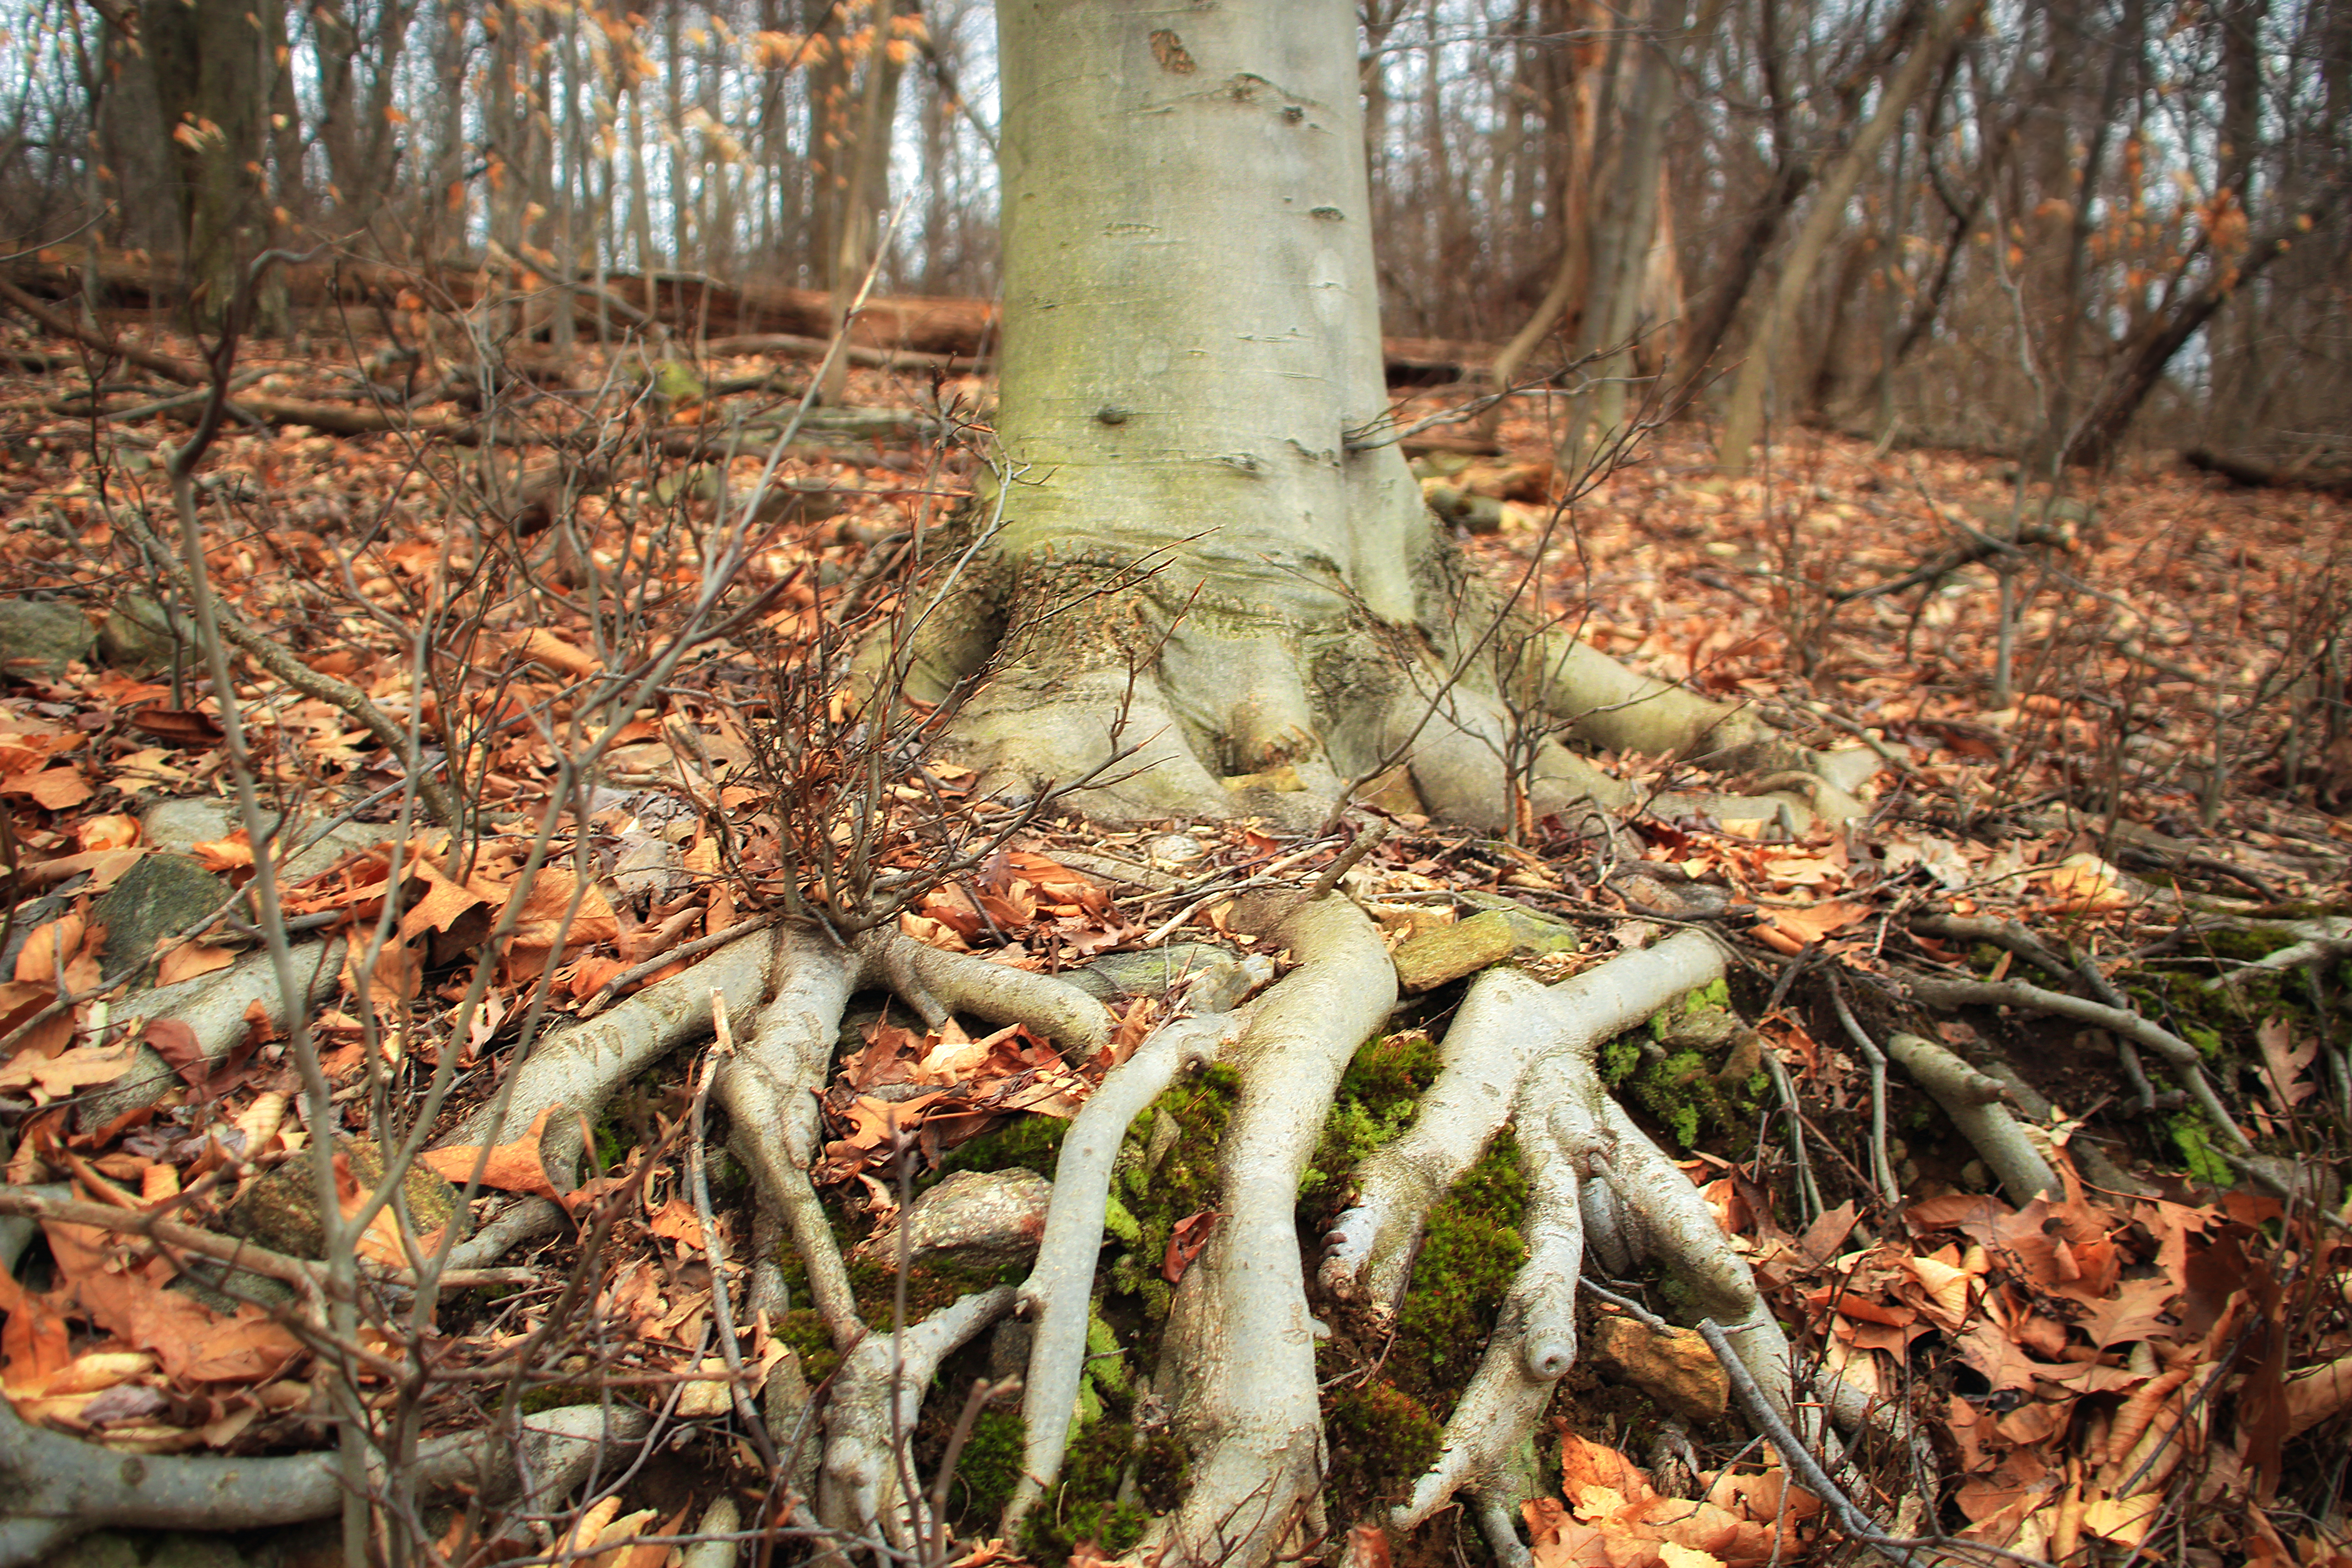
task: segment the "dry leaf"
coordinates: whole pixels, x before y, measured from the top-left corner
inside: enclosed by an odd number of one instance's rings
[[[554,1198],[562,1196],[548,1176],[541,1153],[543,1128],[559,1107],[549,1107],[539,1113],[527,1131],[513,1141],[490,1149],[479,1184],[505,1191]],[[482,1152],[479,1145],[426,1150],[418,1156],[419,1162],[462,1187],[473,1175],[475,1165]]]

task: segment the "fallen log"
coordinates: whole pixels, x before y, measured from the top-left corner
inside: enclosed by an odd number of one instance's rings
[[[820,355],[833,334],[833,294],[759,280],[730,283],[700,274],[655,273],[650,289],[654,315],[672,331],[704,337],[709,353]],[[851,362],[885,368],[967,370],[994,347],[999,309],[992,300],[897,295],[869,299],[850,331]],[[342,260],[289,267],[279,272],[292,303],[310,309],[329,304],[397,306],[404,294],[447,308],[469,309],[507,288],[490,269],[442,264],[407,268]],[[1389,380],[1401,384],[1433,385],[1477,378],[1493,364],[1493,346],[1450,340],[1395,337],[1383,340]],[[107,255],[97,258],[99,301],[120,308],[168,308],[179,297],[175,270],[166,266]],[[87,257],[68,253],[17,262],[9,271],[5,296],[24,309],[30,295],[59,300],[79,296]],[[603,279],[605,309],[643,310],[650,290],[642,276],[614,273]],[[593,324],[600,302],[588,278],[573,280],[575,321]],[[44,326],[62,335],[76,335],[43,318]]]
[[[2190,468],[2221,476],[2239,487],[2299,489],[2335,494],[2352,494],[2352,469],[2276,464],[2248,455],[2220,453],[2201,447],[2182,450],[2181,458]]]

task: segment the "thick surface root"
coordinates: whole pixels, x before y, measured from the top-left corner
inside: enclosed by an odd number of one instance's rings
[[[964,1298],[894,1337],[886,1331],[869,1334],[851,1351],[835,1380],[826,1417],[826,1439],[817,1500],[818,1521],[846,1536],[870,1538],[877,1532],[902,1552],[913,1544],[923,1521],[916,1501],[906,1497],[900,1462],[918,1421],[924,1396],[941,1361],[1013,1307],[1014,1288],[1003,1286]]]
[[[248,1037],[248,1009],[257,1005],[273,1028],[285,1029],[285,997],[266,949],[246,954],[223,970],[169,986],[131,993],[114,1005],[118,1016],[175,1019],[191,1026],[197,1050],[206,1058],[221,1059]],[[132,1110],[152,1105],[183,1079],[150,1045],[141,1044],[129,1070],[112,1083],[96,1089],[81,1100],[76,1121],[84,1128],[104,1127]],[[304,1006],[314,1006],[337,989],[346,945],[339,940],[297,943],[290,955],[297,983],[305,988]]]
[[[722,1066],[712,1089],[734,1125],[736,1146],[753,1173],[762,1201],[779,1214],[807,1267],[812,1297],[836,1344],[845,1348],[862,1334],[848,1275],[808,1174],[822,1150],[816,1096],[824,1087],[847,998],[864,984],[886,984],[929,1019],[940,1022],[954,1008],[996,1021],[1023,1023],[1075,1052],[1091,1053],[1109,1039],[1110,1016],[1100,1003],[1064,982],[929,948],[892,931],[867,932],[845,947],[814,929],[793,928],[779,936],[775,952],[776,987],[740,1050]]]
[[[0,1493],[7,1499],[7,1517],[0,1521],[0,1568],[35,1563],[84,1532],[110,1527],[220,1531],[256,1528],[331,1517],[342,1510],[345,1496],[336,1453],[330,1451],[272,1458],[127,1455],[26,1425],[0,1399]],[[527,1508],[541,1510],[570,1491],[600,1458],[607,1471],[624,1468],[613,1447],[642,1437],[649,1418],[627,1406],[575,1405],[526,1416],[518,1440],[487,1428],[423,1443],[407,1478],[420,1494],[464,1489],[490,1502],[511,1500],[528,1478]]]
[[[1518,1503],[1536,1493],[1525,1456],[1555,1384],[1576,1359],[1575,1299],[1589,1233],[1604,1254],[1625,1255],[1636,1237],[1670,1237],[1668,1257],[1689,1257],[1708,1285],[1728,1268],[1747,1274],[1686,1180],[1616,1110],[1591,1068],[1594,1047],[1723,973],[1723,951],[1705,933],[1687,932],[1548,988],[1517,972],[1494,971],[1480,979],[1446,1037],[1443,1068],[1412,1131],[1366,1163],[1359,1202],[1337,1224],[1322,1276],[1328,1289],[1363,1300],[1377,1321],[1394,1311],[1429,1208],[1476,1159],[1507,1116],[1516,1121],[1530,1184],[1524,1227],[1529,1256],[1515,1278],[1480,1368],[1449,1419],[1439,1459],[1391,1518],[1400,1529],[1417,1526],[1466,1488],[1496,1551],[1508,1563],[1527,1561],[1516,1530]],[[1683,1235],[1694,1208],[1706,1234]]]
[[[1032,1273],[1019,1289],[1020,1307],[1035,1323],[1023,1409],[1026,1432],[1023,1470],[1004,1521],[1008,1537],[1058,1475],[1076,1415],[1086,1359],[1088,1316],[1114,1163],[1128,1129],[1181,1072],[1212,1064],[1239,1037],[1247,1021],[1246,1014],[1223,1013],[1180,1019],[1162,1027],[1108,1075],[1073,1121],[1062,1143],[1042,1243]]]
[[[1296,1227],[1296,1193],[1341,1071],[1357,1048],[1384,1020],[1396,997],[1394,971],[1374,929],[1356,907],[1334,899],[1312,903],[1236,908],[1234,923],[1289,949],[1300,966],[1260,998],[1246,1031],[1226,1057],[1241,1076],[1240,1096],[1220,1150],[1222,1218],[1176,1290],[1155,1379],[1159,1393],[1172,1403],[1175,1432],[1192,1455],[1191,1488],[1177,1513],[1162,1521],[1139,1550],[1167,1563],[1216,1563],[1257,1568],[1278,1553],[1296,1525],[1318,1526],[1324,1456],[1314,1354],[1318,1328],[1308,1313]]]
[[[1520,1100],[1521,1084],[1534,1063],[1559,1053],[1589,1055],[1599,1043],[1642,1022],[1677,997],[1721,974],[1722,952],[1709,936],[1693,931],[1619,958],[1549,988],[1517,970],[1493,969],[1475,981],[1442,1044],[1443,1068],[1408,1131],[1366,1161],[1358,1173],[1358,1197],[1334,1225],[1319,1278],[1328,1291],[1391,1314],[1402,1297],[1428,1210],[1478,1158]]]

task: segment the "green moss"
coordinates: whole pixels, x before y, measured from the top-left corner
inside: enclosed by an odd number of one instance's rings
[[[1299,1205],[1318,1215],[1335,1210],[1345,1196],[1349,1176],[1360,1162],[1409,1127],[1422,1095],[1435,1079],[1443,1062],[1439,1049],[1424,1032],[1416,1030],[1372,1039],[1359,1050],[1343,1075],[1316,1150],[1301,1179]]]
[[[1147,1321],[1155,1328],[1165,1321],[1171,1294],[1159,1271],[1176,1223],[1215,1205],[1219,1194],[1218,1149],[1238,1097],[1239,1078],[1230,1068],[1215,1066],[1166,1091],[1149,1113],[1130,1129],[1122,1183],[1129,1189],[1124,1206],[1137,1227],[1138,1238],[1114,1265],[1113,1285],[1140,1297]],[[1150,1163],[1147,1151],[1162,1142],[1161,1127],[1173,1127],[1156,1166]]]
[[[1023,1167],[1050,1177],[1057,1162],[1060,1143],[1068,1125],[1064,1120],[1034,1114],[1016,1114],[1002,1126],[944,1152],[937,1171],[922,1184],[929,1185],[956,1170],[992,1172]]]
[[[1658,1060],[1646,1060],[1628,1082],[1634,1101],[1674,1136],[1683,1149],[1696,1147],[1702,1138],[1711,1134],[1736,1136],[1751,1122],[1757,1108],[1753,1098],[1736,1100],[1727,1094],[1712,1075],[1706,1059],[1697,1050],[1683,1049]]]
[[[1383,1382],[1339,1391],[1327,1405],[1325,1426],[1330,1458],[1326,1480],[1327,1497],[1334,1518],[1360,1518],[1378,1505],[1402,1501],[1418,1478],[1433,1463],[1442,1447],[1443,1426],[1417,1399]]]
[[[1638,1043],[1629,1037],[1621,1037],[1604,1043],[1599,1054],[1599,1065],[1603,1083],[1612,1089],[1622,1085],[1640,1068],[1643,1055]]]
[[[1105,1232],[1132,1247],[1141,1244],[1140,1227],[1133,1215],[1120,1200],[1114,1190],[1107,1194],[1105,1220]]]
[[[1676,1016],[1689,1016],[1712,1010],[1727,1010],[1730,1005],[1729,989],[1726,980],[1720,978],[1686,994],[1678,1004],[1663,1009],[1649,1019],[1648,1027],[1654,1038],[1663,1041],[1666,1037]]]
[[[593,1384],[561,1383],[540,1385],[524,1390],[518,1398],[518,1407],[523,1415],[535,1415],[548,1410],[575,1405],[599,1404],[607,1392]]]
[[[841,1360],[818,1312],[810,1307],[788,1310],[773,1330],[798,1356],[803,1376],[813,1384],[820,1384],[836,1370]]]
[[[1444,1414],[1473,1375],[1511,1281],[1526,1257],[1519,1229],[1528,1199],[1515,1138],[1507,1128],[1498,1133],[1484,1155],[1431,1211],[1422,1252],[1396,1322],[1396,1337],[1387,1363],[1395,1384],[1433,1413]]]
[[[1098,1388],[1125,1401],[1133,1399],[1134,1387],[1113,1328],[1098,1316],[1090,1315],[1087,1333],[1087,1374]]]
[[[975,1268],[950,1256],[934,1254],[913,1264],[908,1271],[906,1310],[910,1324],[969,1295],[1024,1279],[1029,1269],[1024,1262],[989,1268]],[[848,1274],[860,1315],[868,1323],[883,1329],[890,1323],[897,1296],[897,1264],[894,1258],[866,1258],[848,1262]]]
[[[1141,1503],[1116,1501],[1125,1472],[1139,1458],[1133,1429],[1126,1424],[1104,1422],[1090,1428],[1071,1444],[1058,1485],[1022,1525],[1020,1547],[1024,1557],[1050,1566],[1066,1563],[1079,1542],[1093,1542],[1101,1555],[1118,1556],[1139,1542],[1150,1518]]]
[[[1025,1444],[1025,1425],[1017,1410],[989,1410],[980,1413],[959,1459],[955,1475],[955,1486],[966,1527],[986,1532],[1009,1502],[1019,1478]]]

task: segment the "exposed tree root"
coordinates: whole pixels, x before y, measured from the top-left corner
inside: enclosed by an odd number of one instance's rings
[[[2171,1064],[2222,1139],[2239,1154],[2252,1153],[2252,1145],[2222,1104],[2196,1047],[2133,1011],[2015,981],[1992,982],[1942,976],[1914,975],[1907,978],[1908,987],[1918,999],[1937,1007],[1954,1008],[1969,1005],[2013,1005],[2086,1022],[2154,1050]]]
[[[1890,1037],[1885,1049],[1939,1105],[1992,1172],[2014,1205],[2021,1206],[2039,1193],[2059,1197],[2063,1191],[2049,1164],[2002,1103],[2002,1087],[1943,1047],[1919,1036],[1898,1032]]]
[[[196,1048],[206,1058],[221,1059],[248,1036],[248,1009],[257,1004],[275,1028],[286,1026],[284,1003],[268,952],[257,949],[222,970],[172,985],[131,993],[114,1005],[118,1016],[177,1018],[194,1030]],[[183,1079],[152,1047],[142,1043],[130,1068],[116,1082],[91,1090],[77,1112],[78,1124],[86,1128],[102,1127],[131,1111],[152,1105]],[[307,985],[306,1005],[315,1005],[336,989],[343,962],[344,943],[339,940],[299,944],[291,952],[294,972]]]
[[[127,1455],[26,1425],[0,1400],[0,1488],[7,1495],[7,1517],[0,1521],[0,1568],[32,1563],[89,1531],[114,1527],[222,1531],[277,1525],[334,1516],[345,1503],[338,1457],[332,1450],[273,1458]],[[523,1478],[530,1478],[529,1509],[544,1509],[574,1487],[603,1451],[642,1436],[649,1418],[628,1406],[573,1405],[525,1417],[519,1444],[499,1431],[482,1428],[420,1444],[411,1479],[420,1493],[463,1489],[493,1502],[512,1500]]]
[[[1365,1162],[1357,1202],[1334,1226],[1321,1279],[1333,1294],[1362,1302],[1376,1323],[1389,1319],[1402,1301],[1428,1209],[1478,1157],[1505,1119],[1517,1125],[1530,1194],[1523,1227],[1529,1256],[1514,1280],[1481,1365],[1447,1425],[1441,1458],[1391,1517],[1397,1528],[1416,1527],[1466,1488],[1493,1547],[1507,1563],[1528,1560],[1516,1529],[1520,1503],[1535,1494],[1530,1442],[1557,1381],[1576,1360],[1575,1297],[1587,1247],[1613,1273],[1645,1258],[1660,1262],[1727,1331],[1747,1368],[1784,1412],[1793,1405],[1788,1344],[1751,1279],[1692,1184],[1604,1090],[1593,1066],[1594,1047],[1723,973],[1723,952],[1709,936],[1693,931],[1548,987],[1517,972],[1493,970],[1476,981],[1444,1042],[1444,1067],[1411,1131]],[[1860,1418],[1861,1397],[1845,1390],[1842,1417]]]
[[[130,1455],[25,1423],[5,1398],[0,1398],[0,1568],[33,1563],[87,1531],[113,1527],[220,1531],[253,1528],[331,1517],[342,1510],[345,1497],[338,1454],[331,1450],[273,1458]],[[644,1414],[629,1407],[584,1405],[554,1409],[523,1418],[519,1436],[485,1428],[425,1442],[418,1450],[412,1474],[418,1493],[463,1488],[492,1502],[509,1500],[526,1487],[525,1508],[543,1510],[572,1489],[612,1445],[638,1440],[649,1424]],[[29,1221],[0,1226],[0,1273],[10,1271],[33,1232]]]
[[[864,1333],[843,1261],[808,1174],[821,1150],[816,1096],[824,1088],[847,1000],[863,984],[886,984],[931,1022],[943,1021],[951,1006],[999,1022],[1023,1022],[1073,1050],[1088,1054],[1108,1041],[1110,1019],[1101,1004],[1064,982],[926,947],[893,931],[869,931],[844,947],[813,928],[790,928],[775,944],[776,987],[743,1047],[722,1066],[713,1090],[733,1122],[735,1145],[754,1174],[762,1200],[778,1213],[807,1267],[812,1299],[836,1343],[845,1350]]]
[[[1491,970],[1474,983],[1442,1044],[1443,1068],[1408,1131],[1368,1159],[1357,1173],[1358,1197],[1332,1227],[1319,1278],[1328,1290],[1386,1318],[1401,1301],[1428,1210],[1478,1158],[1498,1128],[1511,1117],[1531,1066],[1559,1052],[1590,1053],[1600,1042],[1646,1019],[1680,995],[1721,975],[1723,953],[1710,937],[1694,931],[1616,959],[1549,988],[1517,970]]]
[[[1233,1042],[1247,1021],[1244,1014],[1221,1013],[1175,1020],[1159,1030],[1107,1076],[1073,1121],[1062,1142],[1044,1236],[1033,1271],[1019,1289],[1021,1310],[1035,1321],[1023,1408],[1026,1429],[1023,1470],[1003,1524],[1009,1536],[1058,1475],[1076,1410],[1085,1363],[1087,1323],[1114,1163],[1128,1129],[1181,1071],[1209,1065]]]
[[[965,1297],[898,1335],[870,1333],[849,1352],[835,1383],[826,1418],[826,1438],[817,1499],[817,1518],[826,1527],[855,1537],[877,1531],[903,1551],[925,1526],[906,1489],[905,1456],[930,1382],[943,1359],[1012,1309],[1016,1292],[1009,1285]]]
[[[1300,966],[1258,1000],[1245,1032],[1225,1055],[1242,1081],[1220,1152],[1221,1219],[1176,1289],[1154,1378],[1156,1392],[1172,1406],[1174,1432],[1192,1456],[1190,1489],[1177,1512],[1160,1521],[1139,1550],[1165,1563],[1259,1565],[1272,1559],[1295,1524],[1318,1525],[1324,1453],[1314,1354],[1319,1327],[1308,1314],[1296,1227],[1297,1186],[1346,1062],[1386,1017],[1396,997],[1394,971],[1372,925],[1354,905],[1330,899],[1301,904],[1265,899],[1237,906],[1232,923],[1288,948]]]

